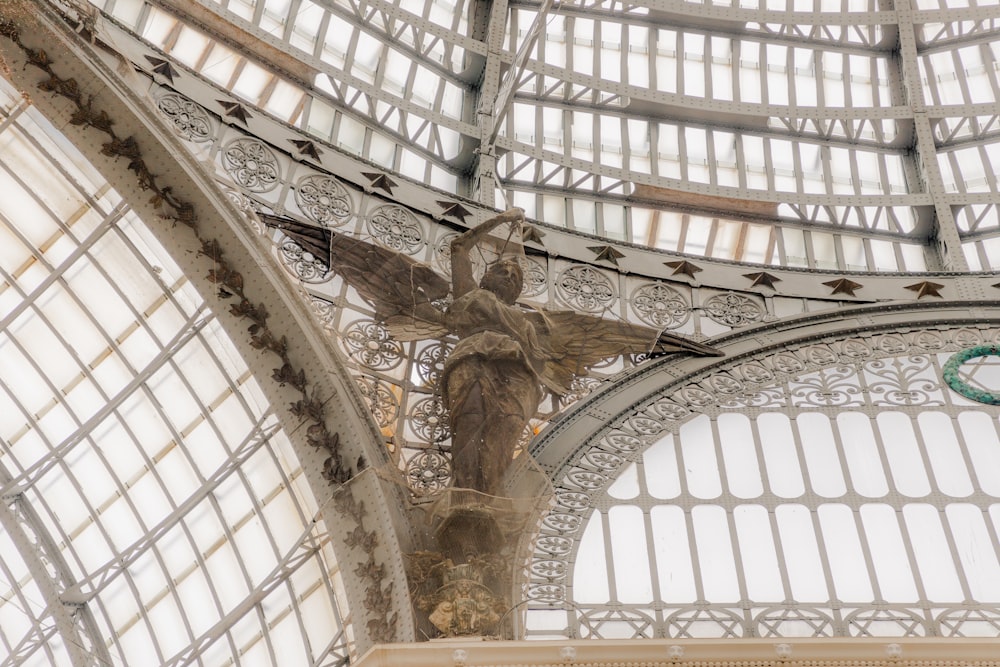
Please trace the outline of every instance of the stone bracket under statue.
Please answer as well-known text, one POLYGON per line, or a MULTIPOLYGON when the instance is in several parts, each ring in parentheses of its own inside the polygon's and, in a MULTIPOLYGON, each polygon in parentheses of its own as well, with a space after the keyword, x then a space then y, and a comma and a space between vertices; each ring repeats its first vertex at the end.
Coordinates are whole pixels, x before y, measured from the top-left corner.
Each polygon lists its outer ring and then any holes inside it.
POLYGON ((419 537, 424 550, 406 555, 407 575, 413 605, 425 615, 427 627, 417 628, 429 637, 436 635, 445 637, 474 636, 508 638, 512 636, 514 606, 512 587, 521 537, 548 502, 549 496, 514 498, 490 496, 471 489, 452 488, 442 492, 431 502, 414 505, 411 511, 412 525, 423 529, 419 537))

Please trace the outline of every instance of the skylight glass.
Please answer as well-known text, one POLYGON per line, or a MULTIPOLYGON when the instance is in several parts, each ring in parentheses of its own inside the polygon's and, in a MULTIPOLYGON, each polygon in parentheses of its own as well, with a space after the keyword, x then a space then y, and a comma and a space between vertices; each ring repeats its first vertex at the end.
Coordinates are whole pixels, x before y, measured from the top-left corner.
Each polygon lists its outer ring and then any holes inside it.
POLYGON ((64 664, 73 652, 101 664, 140 665, 182 663, 194 644, 201 665, 298 663, 346 660, 351 644, 339 571, 318 512, 330 499, 313 497, 293 450, 252 374, 202 298, 147 227, 96 171, 41 115, 5 83, 0 90, 0 186, 5 194, 0 204, 0 498, 0 663, 7 656, 19 665, 64 664))

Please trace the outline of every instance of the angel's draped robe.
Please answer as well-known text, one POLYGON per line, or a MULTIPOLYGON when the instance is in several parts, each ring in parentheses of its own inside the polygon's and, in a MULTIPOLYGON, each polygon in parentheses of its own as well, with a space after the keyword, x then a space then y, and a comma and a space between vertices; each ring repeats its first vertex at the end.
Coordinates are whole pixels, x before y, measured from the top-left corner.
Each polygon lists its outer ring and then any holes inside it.
POLYGON ((535 414, 542 397, 542 383, 539 374, 544 366, 545 352, 532 323, 518 307, 505 304, 492 292, 477 287, 456 299, 449 308, 447 316, 451 330, 458 334, 460 340, 445 362, 442 378, 442 393, 450 418, 454 487, 474 489, 492 495, 498 494, 502 480, 529 419, 535 414))

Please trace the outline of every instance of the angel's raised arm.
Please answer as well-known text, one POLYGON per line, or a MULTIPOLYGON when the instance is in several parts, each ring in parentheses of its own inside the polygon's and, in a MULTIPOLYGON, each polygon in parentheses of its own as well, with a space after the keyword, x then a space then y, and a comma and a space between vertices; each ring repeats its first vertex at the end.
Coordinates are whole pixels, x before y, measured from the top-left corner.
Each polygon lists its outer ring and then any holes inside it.
POLYGON ((522 223, 524 219, 524 210, 519 208, 513 208, 485 221, 478 226, 463 233, 451 242, 451 266, 453 297, 457 299, 477 287, 473 272, 470 254, 472 250, 490 231, 505 223, 522 223))

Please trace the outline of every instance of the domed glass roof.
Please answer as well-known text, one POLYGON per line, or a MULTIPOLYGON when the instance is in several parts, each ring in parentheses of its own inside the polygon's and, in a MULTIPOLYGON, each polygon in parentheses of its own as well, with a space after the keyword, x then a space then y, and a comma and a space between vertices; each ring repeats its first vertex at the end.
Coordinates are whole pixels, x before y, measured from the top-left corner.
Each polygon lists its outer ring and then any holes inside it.
POLYGON ((828 0, 761 2, 487 2, 303 0, 205 2, 188 15, 172 0, 149 5, 137 0, 102 0, 96 4, 144 39, 248 102, 338 147, 415 181, 500 208, 520 205, 535 219, 609 239, 720 259, 785 266, 864 271, 979 270, 1000 260, 995 178, 997 77, 996 4, 922 1, 894 6, 874 0, 828 0))

